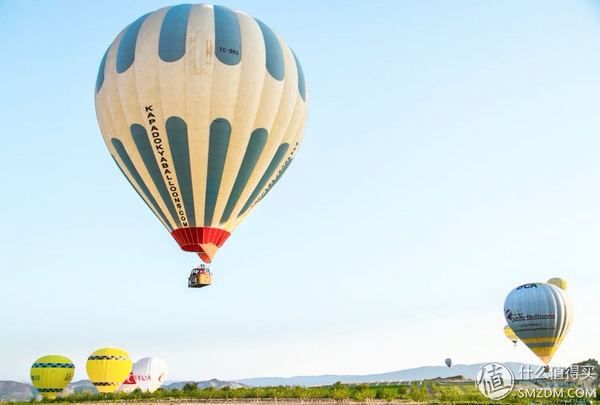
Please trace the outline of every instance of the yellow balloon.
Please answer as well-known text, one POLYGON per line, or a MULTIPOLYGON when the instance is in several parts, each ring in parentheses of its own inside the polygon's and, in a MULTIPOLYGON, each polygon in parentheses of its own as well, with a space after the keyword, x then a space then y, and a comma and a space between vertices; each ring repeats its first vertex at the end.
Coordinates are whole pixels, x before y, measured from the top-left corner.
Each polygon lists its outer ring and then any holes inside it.
POLYGON ((72 379, 74 374, 74 366, 70 359, 66 357, 58 355, 49 355, 38 358, 32 365, 30 375, 32 383, 44 398, 55 399, 64 389, 68 385, 72 379))
POLYGON ((126 351, 116 348, 102 348, 92 353, 88 358, 86 366, 86 370, 89 378, 100 393, 111 393, 118 389, 121 384, 129 375, 132 369, 132 362, 130 356, 126 351))
POLYGON ((507 325, 505 325, 503 329, 505 336, 510 340, 516 345, 518 341, 518 338, 512 329, 507 325))
POLYGON ((554 285, 559 288, 563 290, 566 290, 567 288, 567 282, 565 279, 556 277, 548 280, 548 283, 554 285))

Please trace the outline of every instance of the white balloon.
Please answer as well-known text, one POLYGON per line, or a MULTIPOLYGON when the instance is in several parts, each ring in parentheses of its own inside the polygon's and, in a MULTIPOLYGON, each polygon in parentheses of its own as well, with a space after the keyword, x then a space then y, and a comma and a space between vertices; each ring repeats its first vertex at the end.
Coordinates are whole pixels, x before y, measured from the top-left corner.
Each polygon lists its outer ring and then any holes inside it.
POLYGON ((129 393, 133 391, 137 388, 137 385, 133 376, 133 372, 131 372, 129 376, 117 390, 117 392, 120 392, 129 393))
POLYGON ((168 372, 168 367, 166 363, 163 359, 156 357, 150 357, 146 358, 142 358, 133 365, 133 375, 137 385, 142 391, 153 392, 157 390, 166 380, 168 372))
POLYGON ((183 4, 164 8, 140 17, 121 32, 106 52, 98 71, 95 100, 98 121, 106 144, 114 160, 133 187, 171 234, 184 251, 196 252, 205 263, 210 262, 229 236, 280 179, 294 158, 302 141, 308 106, 304 76, 300 63, 283 39, 262 22, 244 13, 220 6, 183 4))

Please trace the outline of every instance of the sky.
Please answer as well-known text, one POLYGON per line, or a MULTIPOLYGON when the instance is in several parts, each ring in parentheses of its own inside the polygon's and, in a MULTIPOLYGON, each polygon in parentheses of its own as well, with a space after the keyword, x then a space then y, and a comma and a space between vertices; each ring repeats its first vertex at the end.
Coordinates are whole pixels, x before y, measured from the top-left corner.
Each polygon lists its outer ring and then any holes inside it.
POLYGON ((161 356, 168 362, 172 380, 385 372, 426 365, 441 365, 447 356, 459 364, 493 361, 540 362, 523 344, 514 348, 502 333, 504 298, 516 285, 557 276, 567 278, 574 309, 574 325, 554 359, 555 366, 600 356, 597 288, 600 283, 600 113, 600 3, 589 1, 382 1, 223 1, 218 3, 258 17, 286 39, 302 63, 308 89, 309 115, 303 145, 286 175, 235 232, 213 262, 214 285, 200 290, 185 288, 189 270, 199 263, 196 255, 182 252, 118 171, 104 145, 94 113, 94 84, 101 57, 118 32, 142 14, 174 3, 166 1, 0 1, 0 132, 4 134, 0 164, 4 185, 0 201, 3 229, 0 239, 0 379, 27 381, 31 362, 51 352, 68 356, 76 363, 76 379, 85 379, 85 360, 92 351, 105 346, 123 347, 134 357, 161 356))

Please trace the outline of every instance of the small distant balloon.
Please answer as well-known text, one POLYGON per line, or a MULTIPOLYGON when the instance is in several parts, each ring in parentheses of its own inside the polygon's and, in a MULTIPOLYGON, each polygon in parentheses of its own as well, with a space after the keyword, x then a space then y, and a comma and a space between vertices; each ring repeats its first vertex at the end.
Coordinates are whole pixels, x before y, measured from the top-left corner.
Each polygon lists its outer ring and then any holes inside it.
POLYGON ((73 377, 75 368, 72 362, 69 358, 59 355, 49 355, 38 358, 31 367, 30 377, 33 385, 44 398, 51 399, 55 399, 71 381, 73 377))
POLYGON ((446 366, 449 368, 452 366, 452 359, 450 358, 446 358, 445 361, 446 366))
POLYGON ((564 290, 550 283, 528 283, 520 286, 512 290, 505 299, 504 312, 508 325, 518 337, 544 364, 548 365, 569 331, 572 321, 572 309, 570 301, 564 290))
POLYGON ((86 370, 90 380, 100 393, 111 393, 117 390, 128 376, 132 370, 132 362, 128 353, 121 349, 108 347, 100 349, 92 353, 88 358, 86 365, 86 370))
POLYGON ((563 290, 567 290, 567 282, 565 279, 556 277, 548 280, 548 283, 554 285, 559 288, 563 290))

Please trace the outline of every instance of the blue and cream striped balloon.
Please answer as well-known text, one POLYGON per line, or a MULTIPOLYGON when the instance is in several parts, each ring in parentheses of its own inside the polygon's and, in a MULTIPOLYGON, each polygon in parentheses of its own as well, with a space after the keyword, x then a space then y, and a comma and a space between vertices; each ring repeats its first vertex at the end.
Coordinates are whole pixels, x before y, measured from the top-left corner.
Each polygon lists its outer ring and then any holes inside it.
POLYGON ((138 18, 117 36, 102 59, 96 83, 96 112, 104 139, 113 158, 129 182, 184 250, 198 253, 204 262, 209 262, 231 233, 280 178, 294 157, 301 142, 307 114, 307 97, 303 72, 296 56, 281 38, 262 22, 244 13, 219 6, 185 4, 161 9, 138 18))
POLYGON ((543 363, 548 364, 568 333, 572 322, 572 310, 570 301, 565 291, 551 284, 545 283, 531 283, 522 285, 512 290, 508 295, 505 301, 504 308, 505 317, 509 327, 514 333, 543 363))

